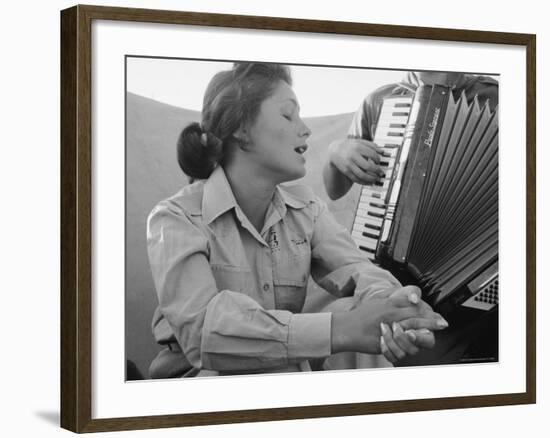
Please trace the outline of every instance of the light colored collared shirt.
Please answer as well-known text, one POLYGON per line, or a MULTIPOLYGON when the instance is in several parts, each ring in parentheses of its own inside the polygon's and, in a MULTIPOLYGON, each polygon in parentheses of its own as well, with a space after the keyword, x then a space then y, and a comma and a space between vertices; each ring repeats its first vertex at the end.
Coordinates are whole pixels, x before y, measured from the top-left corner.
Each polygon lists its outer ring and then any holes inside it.
POLYGON ((149 258, 159 303, 153 322, 153 332, 159 344, 177 342, 194 368, 220 371, 225 373, 290 371, 308 369, 307 359, 327 357, 331 352, 331 313, 301 314, 310 274, 319 285, 337 297, 356 295, 360 297, 399 286, 397 280, 388 272, 372 264, 357 248, 348 231, 334 220, 324 203, 305 186, 278 186, 268 209, 263 229, 259 232, 251 224, 236 202, 222 167, 218 167, 208 179, 185 187, 174 196, 158 204, 148 217, 147 238, 149 258))

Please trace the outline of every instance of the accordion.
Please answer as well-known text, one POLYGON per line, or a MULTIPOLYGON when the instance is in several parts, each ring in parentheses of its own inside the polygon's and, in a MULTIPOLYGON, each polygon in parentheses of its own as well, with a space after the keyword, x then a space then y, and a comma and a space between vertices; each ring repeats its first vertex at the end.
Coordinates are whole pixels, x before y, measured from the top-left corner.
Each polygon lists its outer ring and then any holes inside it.
POLYGON ((362 188, 353 223, 352 236, 359 247, 376 263, 386 267, 395 274, 406 272, 422 290, 424 299, 442 314, 449 314, 461 306, 488 311, 498 305, 498 111, 490 109, 488 102, 481 106, 476 97, 468 103, 464 93, 456 100, 449 86, 419 86, 414 96, 388 97, 383 103, 376 127, 374 141, 384 151, 380 164, 385 171, 385 177, 379 182, 362 188))

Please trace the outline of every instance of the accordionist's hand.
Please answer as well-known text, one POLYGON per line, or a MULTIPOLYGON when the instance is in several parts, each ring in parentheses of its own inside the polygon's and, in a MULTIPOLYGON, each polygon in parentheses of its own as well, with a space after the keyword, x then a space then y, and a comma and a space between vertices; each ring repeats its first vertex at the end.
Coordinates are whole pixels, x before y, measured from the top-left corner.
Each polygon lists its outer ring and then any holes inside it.
POLYGON ((379 165, 383 153, 382 149, 377 146, 373 142, 358 138, 347 138, 332 142, 329 147, 329 160, 339 171, 353 182, 361 184, 371 184, 377 181, 384 176, 384 172, 379 165))

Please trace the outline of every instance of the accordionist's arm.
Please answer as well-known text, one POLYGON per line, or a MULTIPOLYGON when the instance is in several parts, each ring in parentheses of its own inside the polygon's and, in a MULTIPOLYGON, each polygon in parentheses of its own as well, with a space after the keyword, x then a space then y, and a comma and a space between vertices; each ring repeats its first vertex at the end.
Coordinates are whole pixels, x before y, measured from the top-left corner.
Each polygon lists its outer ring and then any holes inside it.
POLYGON ((330 144, 328 150, 328 156, 323 169, 323 179, 327 193, 331 199, 335 200, 345 195, 355 183, 362 184, 369 184, 377 181, 379 177, 383 175, 383 171, 378 167, 379 157, 377 148, 372 141, 371 125, 374 118, 374 106, 368 97, 362 104, 355 114, 349 129, 347 138, 337 139, 330 144))

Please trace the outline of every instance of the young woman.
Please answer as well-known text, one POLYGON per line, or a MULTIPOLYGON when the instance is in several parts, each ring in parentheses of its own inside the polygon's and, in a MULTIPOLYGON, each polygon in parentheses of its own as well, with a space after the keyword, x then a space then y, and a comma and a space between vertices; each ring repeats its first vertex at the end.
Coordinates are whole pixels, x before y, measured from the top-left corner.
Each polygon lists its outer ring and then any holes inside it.
POLYGON ((182 131, 177 145, 179 166, 195 182, 155 207, 148 220, 148 253, 159 301, 153 324, 156 340, 169 347, 153 362, 150 372, 153 377, 175 377, 184 374, 187 361, 193 369, 186 375, 209 372, 225 374, 309 370, 308 360, 323 358, 342 351, 382 353, 391 361, 418 352, 418 348, 434 346, 432 330, 446 328, 446 322, 419 298, 419 290, 413 287, 403 287, 387 272, 370 263, 355 246, 348 232, 335 221, 323 203, 305 186, 280 185, 305 175, 305 155, 310 131, 299 116, 299 104, 293 91, 289 67, 274 64, 238 63, 231 70, 218 73, 211 80, 204 97, 201 123, 192 123, 182 131), (338 297, 353 296, 353 308, 348 312, 301 314, 310 274, 319 285, 338 297))

